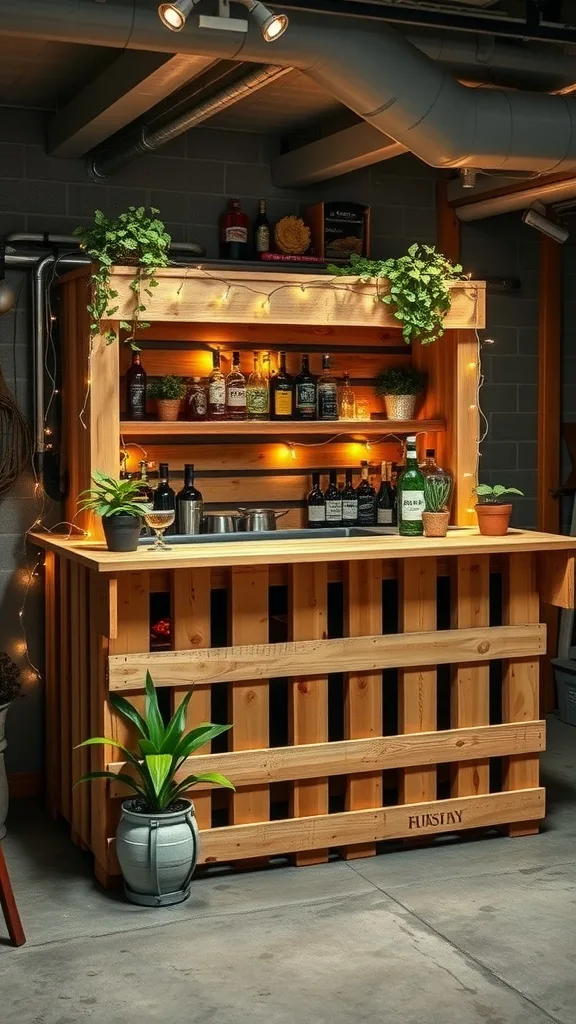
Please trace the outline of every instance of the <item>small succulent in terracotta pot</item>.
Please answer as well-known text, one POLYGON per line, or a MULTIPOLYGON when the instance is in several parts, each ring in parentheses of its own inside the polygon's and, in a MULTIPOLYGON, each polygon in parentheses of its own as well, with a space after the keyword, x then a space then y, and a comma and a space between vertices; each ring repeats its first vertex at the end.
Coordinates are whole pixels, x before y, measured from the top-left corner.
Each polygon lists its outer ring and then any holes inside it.
POLYGON ((442 471, 442 473, 432 474, 424 477, 424 497, 427 509, 422 514, 422 518, 425 537, 445 537, 447 533, 450 512, 449 507, 452 485, 452 480, 450 476, 442 471))
POLYGON ((147 393, 150 398, 156 400, 158 417, 161 421, 176 421, 179 416, 182 400, 186 393, 186 387, 185 380, 181 377, 168 375, 163 377, 155 379, 148 384, 147 393))
POLYGON ((523 492, 515 487, 508 488, 499 484, 492 486, 481 484, 474 490, 480 500, 474 507, 477 514, 480 533, 486 536, 502 536, 506 534, 508 529, 513 506, 506 498, 510 495, 516 495, 523 496, 523 492))

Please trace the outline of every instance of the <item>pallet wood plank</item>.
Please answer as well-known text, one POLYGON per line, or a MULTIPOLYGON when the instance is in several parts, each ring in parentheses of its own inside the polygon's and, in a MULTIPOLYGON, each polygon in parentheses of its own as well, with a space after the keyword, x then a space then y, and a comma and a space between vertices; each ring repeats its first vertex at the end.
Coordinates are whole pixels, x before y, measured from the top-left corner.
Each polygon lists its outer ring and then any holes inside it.
POLYGON ((81 612, 80 589, 80 573, 85 573, 85 568, 71 562, 70 569, 70 630, 68 641, 70 648, 70 692, 71 746, 71 818, 73 840, 81 846, 81 821, 82 813, 81 806, 84 801, 85 786, 74 786, 82 772, 82 752, 76 747, 84 737, 81 734, 81 708, 83 679, 82 678, 82 652, 80 646, 80 624, 81 612))
MULTIPOLYGON (((418 637, 422 637, 422 631, 435 631, 437 621, 436 594, 437 566, 435 558, 407 560, 400 565, 400 627, 405 639, 419 649, 418 637)), ((399 673, 399 731, 403 733, 429 732, 436 729, 437 713, 437 673, 434 665, 438 663, 437 659, 431 658, 414 669, 404 668, 399 673)), ((406 768, 400 773, 399 786, 401 803, 415 803, 436 798, 436 771, 434 767, 406 768)), ((426 658, 426 653, 422 648, 422 655, 426 658)))
MULTIPOLYGON (((109 640, 109 650, 111 655, 136 653, 140 655, 145 654, 149 651, 150 639, 150 588, 149 572, 141 571, 119 576, 117 586, 117 603, 118 611, 117 638, 109 640)), ((107 700, 105 716, 105 724, 109 730, 105 734, 130 749, 134 748, 137 735, 134 727, 112 709, 107 700)), ((142 714, 145 709, 145 696, 138 692, 124 694, 142 714)))
POLYGON ((72 813, 71 790, 72 764, 72 728, 71 705, 71 669, 70 628, 71 624, 70 613, 71 589, 70 582, 71 562, 61 558, 59 572, 59 603, 60 697, 61 716, 60 751, 61 762, 60 767, 60 807, 63 817, 71 822, 72 813))
MULTIPOLYGON (((90 676, 90 736, 106 736, 110 724, 106 673, 110 641, 97 627, 102 607, 107 600, 108 580, 91 571, 89 577, 89 602, 91 627, 90 632, 89 668, 90 676)), ((91 848, 95 857, 95 870, 98 878, 103 880, 108 874, 108 838, 114 831, 109 790, 106 780, 91 781, 91 848)), ((118 756, 118 750, 111 745, 90 747, 90 771, 104 771, 109 760, 118 756)))
POLYGON ((537 567, 538 590, 542 604, 552 606, 556 608, 573 609, 575 602, 575 557, 568 552, 552 552, 538 558, 537 567))
POLYGON ((60 712, 61 714, 59 660, 56 652, 60 651, 58 622, 59 618, 59 594, 57 574, 57 559, 53 552, 47 551, 45 555, 44 570, 45 604, 45 719, 46 741, 46 805, 48 812, 53 818, 57 817, 60 804, 60 712))

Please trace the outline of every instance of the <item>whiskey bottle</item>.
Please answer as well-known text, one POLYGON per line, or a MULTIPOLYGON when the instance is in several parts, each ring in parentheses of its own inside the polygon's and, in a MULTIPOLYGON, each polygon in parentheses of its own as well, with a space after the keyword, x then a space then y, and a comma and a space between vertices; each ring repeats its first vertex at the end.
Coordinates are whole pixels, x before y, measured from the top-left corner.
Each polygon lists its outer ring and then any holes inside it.
POLYGON ((254 368, 248 379, 246 390, 247 419, 252 420, 268 421, 269 417, 269 388, 267 379, 260 369, 258 352, 254 352, 254 368))
POLYGON ((318 379, 317 386, 318 419, 322 421, 332 421, 338 419, 338 404, 337 383, 330 371, 330 354, 323 354, 322 359, 322 373, 318 379))
POLYGON ((423 532, 422 514, 425 510, 424 487, 424 476, 418 465, 416 449, 416 438, 413 434, 407 438, 406 461, 406 466, 399 477, 397 485, 397 499, 399 532, 401 536, 421 536, 423 532))
POLYGON ((361 462, 361 479, 356 491, 358 502, 358 519, 357 521, 359 526, 372 526, 376 525, 376 494, 375 489, 369 481, 369 466, 367 461, 361 462))
POLYGON ((249 224, 248 216, 242 211, 239 199, 233 198, 229 200, 228 206, 220 218, 220 257, 229 260, 241 260, 249 258, 248 228, 249 224))
POLYGON ((131 420, 143 420, 146 416, 146 389, 147 375, 141 363, 141 354, 137 351, 133 351, 131 365, 126 373, 126 410, 127 418, 131 420))
MULTIPOLYGON (((169 467, 167 463, 159 463, 159 482, 153 493, 153 506, 154 510, 165 511, 170 511, 175 510, 175 492, 171 487, 169 481, 169 467)), ((166 534, 175 534, 175 524, 173 524, 165 530, 166 534)))
POLYGON ((340 420, 354 420, 356 417, 356 398, 355 393, 350 384, 350 378, 348 372, 344 374, 342 386, 340 387, 338 399, 338 415, 340 420))
POLYGON ((245 420, 247 417, 246 394, 246 380, 244 375, 240 369, 240 356, 239 352, 233 352, 233 358, 232 367, 226 378, 226 418, 229 420, 245 420))
POLYGON ((199 377, 193 377, 189 384, 186 400, 186 419, 190 421, 202 421, 206 420, 208 409, 208 399, 206 386, 199 377))
POLYGON ((201 532, 203 509, 203 500, 201 492, 194 485, 194 464, 184 464, 184 485, 182 489, 176 496, 176 513, 177 533, 187 535, 195 535, 201 532))
POLYGON ((216 350, 212 353, 213 368, 208 380, 208 420, 224 420, 226 417, 226 384, 224 376, 220 368, 220 352, 216 350))
POLYGON ((388 462, 383 462, 381 470, 381 484, 377 499, 377 524, 383 526, 392 526, 396 525, 395 495, 390 480, 390 468, 388 462))
POLYGON ((140 460, 139 463, 140 474, 139 481, 139 490, 137 500, 152 505, 153 501, 153 491, 148 481, 147 468, 147 464, 146 460, 140 460))
POLYGON ((271 418, 276 421, 291 420, 293 415, 294 386, 292 377, 287 373, 286 366, 286 352, 280 352, 280 364, 277 373, 271 378, 270 385, 270 401, 272 414, 271 418))
POLYGON ((259 212, 254 223, 254 248, 257 256, 270 252, 270 225, 266 213, 266 201, 260 198, 259 203, 259 212))
POLYGON ((326 523, 326 505, 325 498, 320 487, 320 473, 315 471, 312 475, 312 488, 307 497, 307 505, 308 527, 314 529, 323 527, 326 523))
POLYGON ((324 494, 326 505, 326 525, 333 527, 342 526, 343 502, 342 494, 337 485, 337 470, 330 470, 329 475, 329 484, 324 494))
POLYGON ((310 372, 309 363, 309 354, 302 354, 301 370, 295 379, 295 418, 299 420, 315 420, 317 412, 317 378, 310 372))
POLYGON ((439 472, 439 468, 436 463, 435 458, 435 449, 431 448, 425 449, 425 461, 419 466, 424 476, 427 476, 439 472))
POLYGON ((346 482, 342 492, 342 525, 348 527, 356 526, 358 521, 358 497, 355 489, 353 485, 353 475, 351 469, 346 469, 346 482))

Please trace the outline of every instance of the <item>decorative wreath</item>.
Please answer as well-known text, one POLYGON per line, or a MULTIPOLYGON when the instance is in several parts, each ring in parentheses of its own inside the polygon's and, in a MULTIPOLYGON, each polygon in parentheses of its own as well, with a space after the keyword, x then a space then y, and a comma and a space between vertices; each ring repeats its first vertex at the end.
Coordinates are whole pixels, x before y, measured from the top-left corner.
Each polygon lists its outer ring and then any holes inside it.
POLYGON ((302 219, 295 216, 286 216, 278 221, 275 226, 274 232, 276 247, 283 253, 288 254, 299 255, 305 253, 310 246, 311 240, 311 235, 310 228, 306 225, 302 219))

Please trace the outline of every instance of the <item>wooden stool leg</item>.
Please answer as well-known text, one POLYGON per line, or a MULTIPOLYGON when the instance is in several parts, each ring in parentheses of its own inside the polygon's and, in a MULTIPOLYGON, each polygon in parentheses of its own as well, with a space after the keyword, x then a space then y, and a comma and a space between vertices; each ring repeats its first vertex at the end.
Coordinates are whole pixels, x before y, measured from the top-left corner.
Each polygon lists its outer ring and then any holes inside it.
POLYGON ((11 942, 16 946, 20 946, 24 944, 26 940, 11 884, 7 866, 1 844, 0 845, 0 903, 7 925, 11 942))

